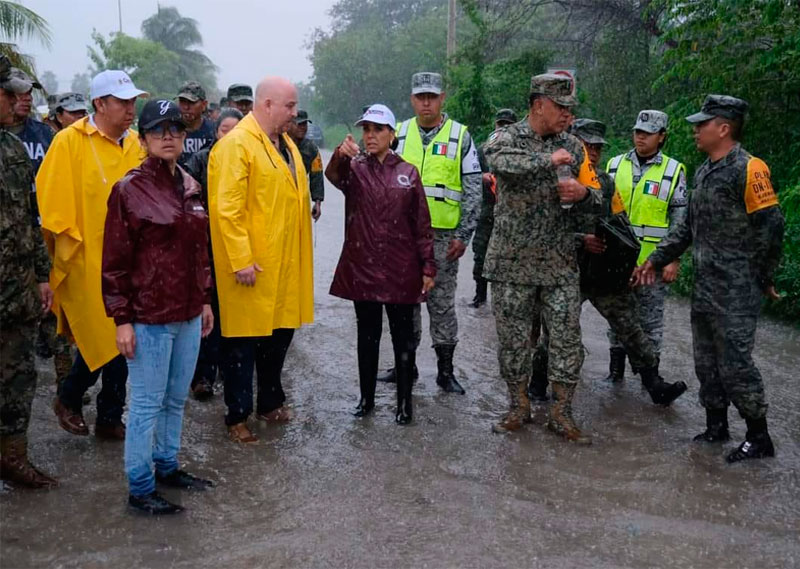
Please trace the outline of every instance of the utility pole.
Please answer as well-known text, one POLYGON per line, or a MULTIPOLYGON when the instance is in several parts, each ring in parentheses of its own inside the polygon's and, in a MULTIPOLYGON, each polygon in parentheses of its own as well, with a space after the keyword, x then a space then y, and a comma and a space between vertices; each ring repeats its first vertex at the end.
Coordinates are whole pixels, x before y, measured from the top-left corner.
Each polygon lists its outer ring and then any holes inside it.
POLYGON ((121 0, 118 0, 118 8, 119 28, 119 33, 122 34, 122 23, 121 4, 121 0))
POLYGON ((448 60, 454 56, 456 51, 456 18, 457 0, 449 0, 448 5, 448 20, 447 43, 447 56, 448 60))

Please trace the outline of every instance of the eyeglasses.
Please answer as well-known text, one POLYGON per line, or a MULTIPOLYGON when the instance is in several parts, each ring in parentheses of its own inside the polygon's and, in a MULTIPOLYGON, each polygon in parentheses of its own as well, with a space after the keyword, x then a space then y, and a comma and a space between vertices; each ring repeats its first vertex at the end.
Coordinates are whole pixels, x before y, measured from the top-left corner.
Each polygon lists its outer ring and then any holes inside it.
POLYGON ((162 122, 152 128, 147 130, 146 132, 155 138, 159 139, 164 137, 167 131, 171 137, 178 137, 181 133, 185 132, 185 126, 181 124, 172 122, 162 122))

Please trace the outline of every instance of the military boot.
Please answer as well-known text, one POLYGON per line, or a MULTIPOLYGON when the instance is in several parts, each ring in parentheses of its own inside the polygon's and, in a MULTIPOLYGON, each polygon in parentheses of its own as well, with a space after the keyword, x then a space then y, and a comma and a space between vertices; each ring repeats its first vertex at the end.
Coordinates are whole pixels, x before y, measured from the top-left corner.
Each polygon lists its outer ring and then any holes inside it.
POLYGON ((27 440, 25 434, 19 435, 4 435, 0 437, 0 478, 29 488, 40 489, 51 489, 58 486, 58 481, 41 472, 29 462, 27 454, 27 440))
POLYGON ((478 308, 484 305, 487 301, 487 297, 488 281, 485 279, 480 277, 475 279, 476 285, 476 292, 474 297, 470 306, 474 308, 478 308))
POLYGON ((687 386, 682 380, 674 383, 667 383, 659 376, 658 367, 641 368, 639 372, 644 386, 648 392, 654 404, 665 406, 669 406, 672 402, 683 394, 687 390, 687 386))
POLYGON ((586 445, 591 444, 591 437, 580 430, 575 423, 572 414, 571 404, 576 388, 576 384, 552 383, 551 387, 554 397, 554 401, 549 407, 547 425, 548 429, 564 437, 569 441, 586 445))
POLYGON ((73 363, 71 355, 68 353, 56 353, 54 356, 54 366, 57 386, 61 384, 70 372, 73 363))
POLYGON ((766 417, 759 419, 745 419, 748 427, 745 441, 727 455, 726 460, 729 464, 749 459, 753 459, 769 457, 775 457, 775 451, 774 446, 768 431, 766 417))
POLYGON ((455 345, 440 345, 434 347, 437 354, 437 359, 438 373, 436 381, 437 385, 446 392, 451 393, 465 394, 465 390, 455 378, 453 368, 453 358, 455 345))
POLYGON ((542 348, 537 348, 532 359, 532 372, 528 389, 527 394, 531 401, 536 402, 545 402, 549 400, 547 393, 548 381, 548 353, 546 349, 542 348))
POLYGON ((530 403, 526 391, 526 387, 524 381, 512 386, 509 384, 509 410, 499 422, 495 423, 492 427, 492 431, 496 433, 507 433, 520 430, 523 426, 523 424, 532 422, 531 416, 530 403))
POLYGON ((728 421, 727 414, 727 409, 712 409, 706 408, 706 423, 707 427, 705 431, 695 436, 693 440, 699 442, 706 442, 710 443, 723 442, 730 440, 728 421))
POLYGON ((609 370, 609 374, 606 378, 606 381, 617 383, 622 382, 624 379, 626 356, 626 351, 622 348, 611 348, 610 351, 609 370))

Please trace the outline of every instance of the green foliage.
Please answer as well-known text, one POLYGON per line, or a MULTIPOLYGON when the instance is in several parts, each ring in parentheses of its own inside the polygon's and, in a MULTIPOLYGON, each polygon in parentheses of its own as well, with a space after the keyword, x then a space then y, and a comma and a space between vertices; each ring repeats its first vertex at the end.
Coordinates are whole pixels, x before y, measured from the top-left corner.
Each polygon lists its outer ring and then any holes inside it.
POLYGON ((48 23, 35 12, 15 1, 0 0, 0 40, 5 46, 10 42, 15 42, 23 38, 36 39, 46 47, 50 47, 52 40, 51 32, 48 23))
POLYGON ((76 73, 73 77, 70 86, 70 91, 83 94, 87 96, 89 95, 90 87, 90 78, 88 73, 76 73))

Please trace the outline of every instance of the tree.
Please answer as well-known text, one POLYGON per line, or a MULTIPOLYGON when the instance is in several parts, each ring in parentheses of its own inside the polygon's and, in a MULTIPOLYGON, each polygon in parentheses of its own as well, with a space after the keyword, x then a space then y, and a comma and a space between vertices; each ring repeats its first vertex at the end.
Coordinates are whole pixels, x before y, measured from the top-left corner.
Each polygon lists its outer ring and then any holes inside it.
POLYGON ((172 53, 177 54, 179 63, 178 67, 180 75, 188 80, 197 80, 208 90, 216 89, 216 67, 207 56, 194 47, 202 45, 202 35, 200 34, 198 22, 194 19, 181 16, 178 10, 173 7, 162 7, 159 4, 157 13, 142 22, 142 31, 144 38, 153 42, 159 43, 172 53))
POLYGON ((48 94, 54 94, 58 93, 59 89, 59 84, 56 76, 53 72, 48 70, 43 72, 39 77, 40 82, 45 90, 48 94))
POLYGON ((73 78, 71 82, 70 88, 72 92, 79 93, 89 96, 90 86, 90 77, 88 73, 76 73, 73 78))
POLYGON ((31 10, 14 1, 0 0, 0 54, 6 54, 14 65, 32 72, 32 60, 18 53, 15 43, 21 39, 28 38, 37 40, 46 47, 50 47, 52 41, 49 26, 43 18, 31 10))

